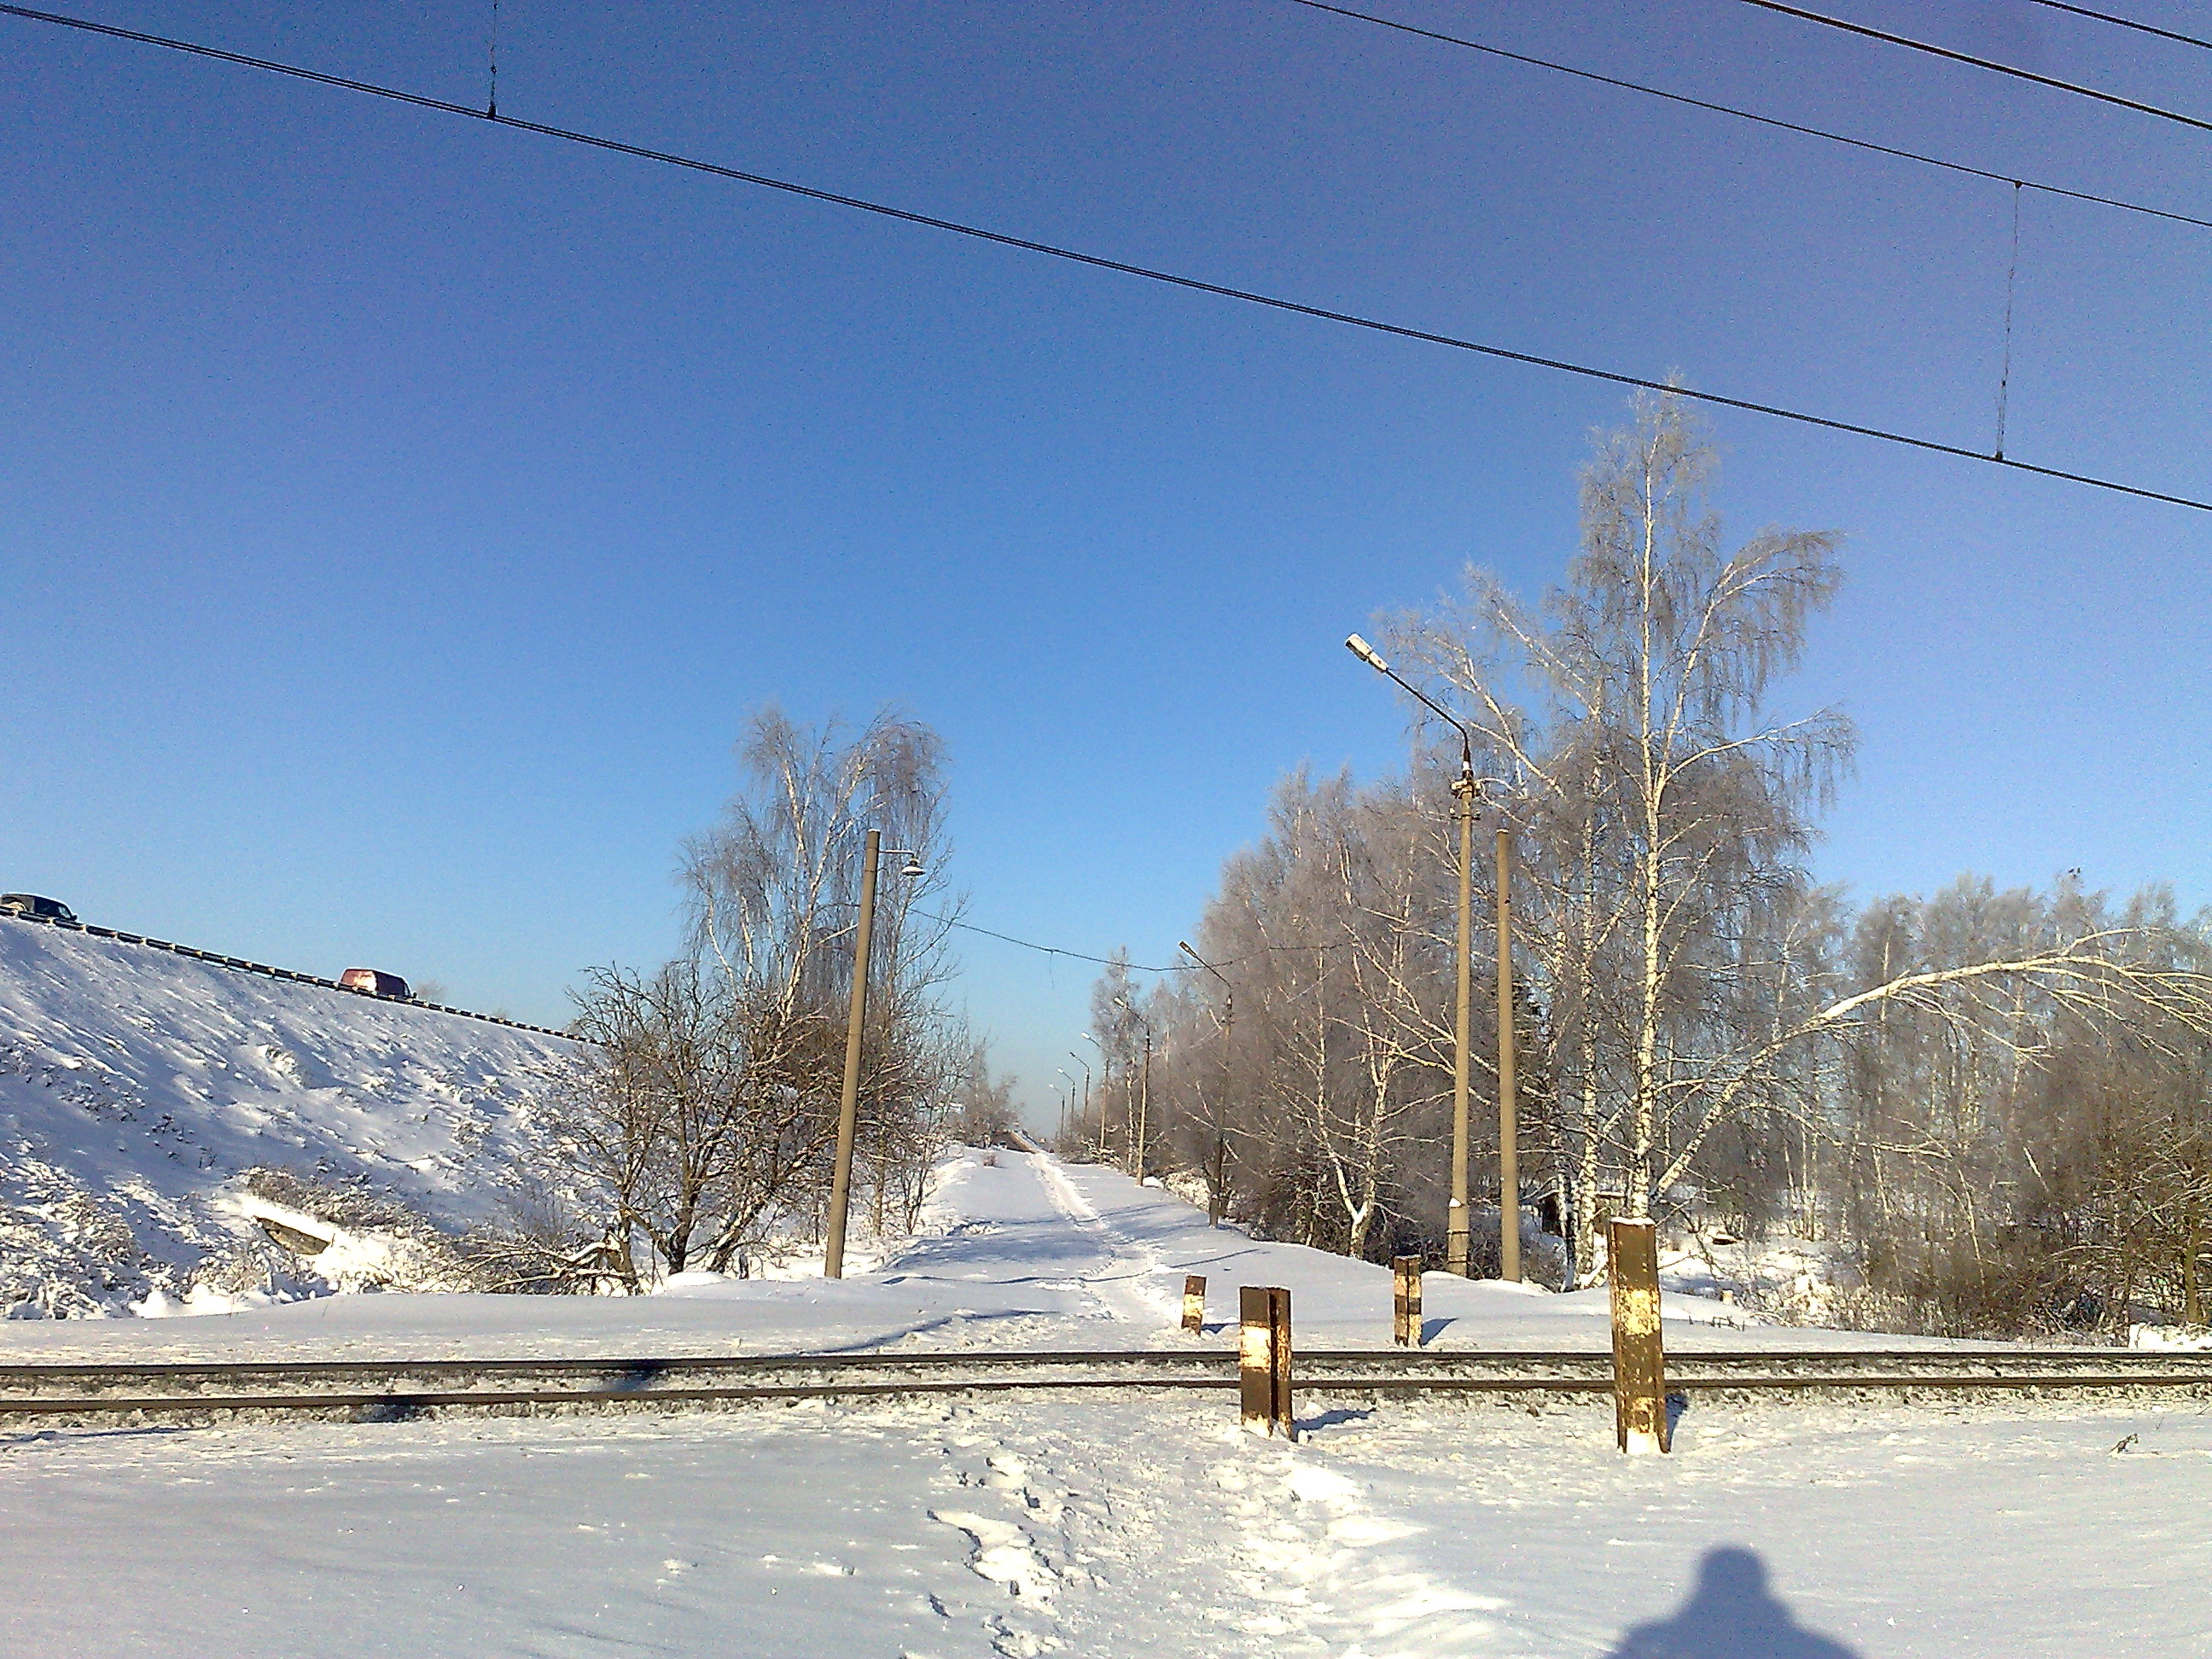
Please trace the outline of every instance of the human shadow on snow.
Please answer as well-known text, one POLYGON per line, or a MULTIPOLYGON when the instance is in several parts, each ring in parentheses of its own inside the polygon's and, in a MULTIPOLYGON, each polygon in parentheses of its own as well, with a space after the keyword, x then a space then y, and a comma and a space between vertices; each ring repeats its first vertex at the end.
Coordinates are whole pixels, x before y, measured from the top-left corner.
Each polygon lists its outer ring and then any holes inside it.
POLYGON ((1856 1650, 1800 1626, 1787 1607, 1770 1592, 1765 1563, 1751 1550, 1730 1547, 1710 1550, 1699 1565, 1698 1581, 1689 1597, 1671 1618, 1632 1627, 1605 1659, 1860 1659, 1856 1650))

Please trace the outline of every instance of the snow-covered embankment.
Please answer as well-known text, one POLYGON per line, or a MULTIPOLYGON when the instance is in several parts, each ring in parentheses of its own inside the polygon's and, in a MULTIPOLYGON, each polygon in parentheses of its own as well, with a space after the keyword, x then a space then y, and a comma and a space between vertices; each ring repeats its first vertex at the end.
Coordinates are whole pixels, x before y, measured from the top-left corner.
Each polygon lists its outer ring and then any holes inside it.
MULTIPOLYGON (((221 1263, 264 1242, 254 1208, 283 1223, 283 1208, 244 1192, 246 1171, 276 1169, 322 1186, 351 1188, 366 1206, 392 1200, 451 1228, 495 1217, 505 1204, 507 1170, 534 1134, 535 1103, 569 1045, 554 1037, 308 985, 288 983, 131 945, 0 919, 0 1315, 117 1312, 155 1293, 170 1299, 222 1279, 221 1263)), ((343 1237, 331 1272, 374 1273, 376 1243, 343 1237)))

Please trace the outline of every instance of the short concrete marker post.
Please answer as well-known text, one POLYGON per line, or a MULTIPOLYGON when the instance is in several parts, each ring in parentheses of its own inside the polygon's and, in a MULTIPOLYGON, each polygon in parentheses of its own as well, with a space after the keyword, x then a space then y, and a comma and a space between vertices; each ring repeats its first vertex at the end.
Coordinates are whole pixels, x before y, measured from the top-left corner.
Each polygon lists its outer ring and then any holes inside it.
POLYGON ((1181 1325, 1185 1332, 1195 1334, 1203 1331, 1206 1280, 1204 1275, 1187 1274, 1184 1282, 1181 1325))
POLYGON ((1289 1291, 1280 1287, 1246 1286, 1240 1289, 1240 1386, 1243 1425, 1249 1431, 1296 1439, 1291 1400, 1291 1354, 1289 1291))
POLYGON ((1625 1453, 1667 1452, 1669 1447, 1655 1225, 1650 1220, 1613 1219, 1608 1223, 1609 1270, 1618 1446, 1625 1453))
POLYGON ((1401 1255, 1393 1258, 1394 1285, 1394 1340, 1398 1346, 1422 1346, 1423 1331, 1422 1297, 1424 1258, 1419 1255, 1401 1255))

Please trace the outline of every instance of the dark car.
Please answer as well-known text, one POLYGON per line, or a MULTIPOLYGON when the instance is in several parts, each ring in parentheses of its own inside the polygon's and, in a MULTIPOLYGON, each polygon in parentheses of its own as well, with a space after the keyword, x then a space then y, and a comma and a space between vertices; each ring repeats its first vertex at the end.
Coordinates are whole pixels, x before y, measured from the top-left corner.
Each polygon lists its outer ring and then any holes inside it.
POLYGON ((78 920, 70 908, 56 900, 27 893, 0 893, 0 912, 7 912, 39 921, 75 923, 78 920))
POLYGON ((407 981, 397 975, 367 968, 349 968, 340 975, 337 982, 343 988, 381 997, 410 1000, 411 994, 407 981))

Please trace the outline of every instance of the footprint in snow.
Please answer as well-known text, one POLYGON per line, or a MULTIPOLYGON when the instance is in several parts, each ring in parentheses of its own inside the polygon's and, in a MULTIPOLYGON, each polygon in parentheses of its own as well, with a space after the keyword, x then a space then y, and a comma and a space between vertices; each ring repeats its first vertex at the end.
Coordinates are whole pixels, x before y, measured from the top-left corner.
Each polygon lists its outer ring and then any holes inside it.
POLYGON ((969 1564, 971 1571, 988 1580, 1007 1585, 1018 1597, 1041 1601, 1048 1600, 1057 1586, 1057 1575, 1034 1553, 1029 1535, 1019 1525, 964 1511, 932 1511, 932 1518, 966 1533, 976 1542, 977 1554, 969 1564))

